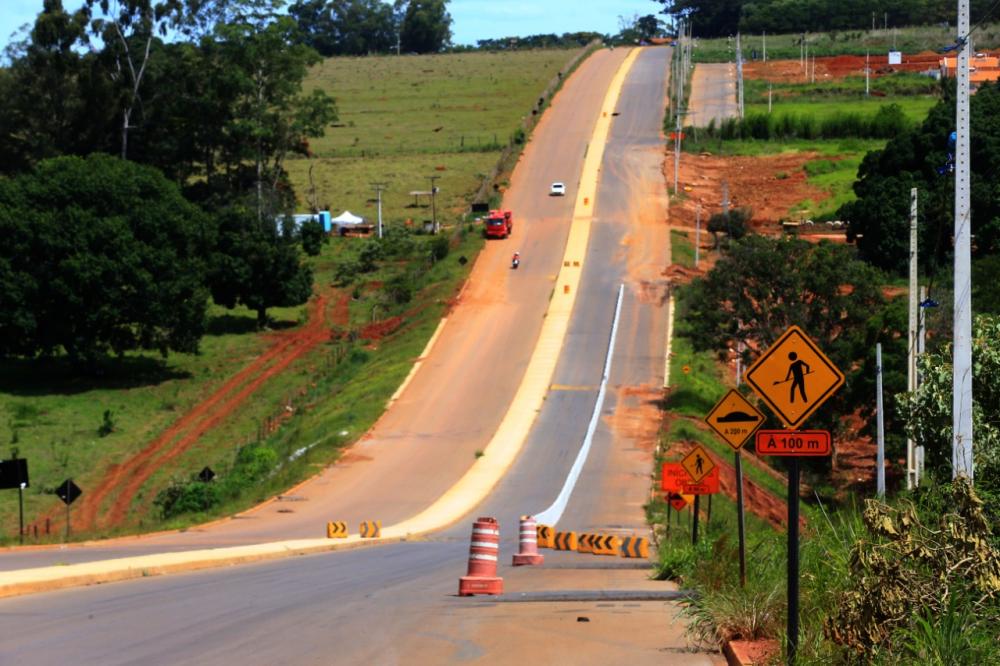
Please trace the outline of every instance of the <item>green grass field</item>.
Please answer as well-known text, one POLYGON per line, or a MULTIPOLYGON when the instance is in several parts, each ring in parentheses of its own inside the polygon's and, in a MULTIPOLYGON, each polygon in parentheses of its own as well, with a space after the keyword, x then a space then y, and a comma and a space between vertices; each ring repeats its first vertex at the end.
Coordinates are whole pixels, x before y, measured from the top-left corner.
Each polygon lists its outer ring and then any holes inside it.
MULTIPOLYGON (((938 102, 936 98, 928 96, 915 97, 889 98, 814 100, 801 101, 796 99, 773 99, 771 113, 776 116, 783 115, 812 115, 818 122, 839 114, 855 113, 864 116, 874 116, 880 108, 888 104, 895 104, 899 106, 910 121, 916 124, 924 120, 929 110, 938 102)), ((745 115, 769 113, 765 94, 764 102, 744 103, 745 115)))
MULTIPOLYGON (((383 200, 385 221, 431 219, 424 197, 416 208, 408 191, 429 189, 428 175, 438 176, 437 217, 454 230, 474 192, 497 162, 501 149, 552 79, 580 51, 554 50, 510 53, 332 59, 315 69, 307 87, 321 85, 337 98, 341 125, 312 146, 318 157, 286 163, 302 203, 310 192, 310 165, 318 199, 336 213, 345 208, 374 219, 372 180, 390 183, 383 200)), ((263 386, 234 415, 149 480, 124 531, 186 525, 203 518, 231 513, 292 485, 335 458, 340 447, 366 430, 377 418, 435 328, 448 302, 473 265, 459 263, 458 257, 474 258, 484 242, 476 233, 456 234, 447 259, 421 269, 423 287, 404 308, 408 313, 405 326, 377 344, 359 342, 320 345, 263 386), (207 465, 223 475, 233 467, 237 447, 253 440, 262 421, 279 413, 289 396, 297 407, 292 417, 264 443, 277 454, 280 466, 248 492, 204 515, 186 515, 166 523, 158 520, 151 503, 157 492, 175 480, 185 480, 207 465)), ((8 442, 29 460, 31 485, 24 495, 27 524, 58 502, 50 492, 70 476, 86 492, 96 486, 108 466, 129 457, 260 354, 270 344, 267 335, 255 332, 255 315, 244 309, 229 311, 212 306, 209 327, 198 354, 172 354, 164 363, 154 354, 132 354, 108 361, 99 376, 77 379, 58 359, 48 363, 13 362, 0 365, 0 408, 8 442), (98 435, 105 409, 111 411, 115 430, 105 438, 98 435)), ((334 239, 313 262, 316 286, 330 285, 338 260, 355 250, 356 239, 334 239)), ((393 313, 373 302, 378 297, 365 287, 350 309, 353 327, 393 313)), ((0 493, 0 543, 17 540, 17 493, 0 493)), ((279 328, 296 327, 306 319, 305 307, 269 309, 279 328)), ((399 266, 388 266, 364 277, 362 282, 383 280, 399 266)), ((77 536, 108 536, 112 532, 77 536)))
POLYGON ((382 56, 328 59, 313 69, 303 87, 307 90, 321 88, 336 99, 340 120, 322 137, 311 142, 314 158, 288 160, 287 167, 301 207, 305 209, 313 185, 319 205, 336 214, 344 210, 375 219, 376 209, 373 182, 388 183, 383 195, 383 219, 430 219, 429 201, 422 197, 417 207, 408 192, 430 190, 430 176, 439 176, 437 206, 453 219, 467 206, 469 196, 497 162, 498 157, 526 116, 530 116, 544 88, 560 74, 579 51, 555 49, 496 53, 470 53, 404 57, 382 56))
MULTIPOLYGON (((905 53, 916 53, 936 50, 955 41, 954 29, 936 26, 904 27, 894 29, 890 26, 889 30, 849 30, 805 34, 810 54, 818 57, 844 54, 863 55, 868 51, 875 53, 884 53, 895 47, 905 53)), ((713 39, 696 39, 693 56, 694 62, 726 62, 735 61, 735 38, 717 38, 713 39)), ((767 59, 794 59, 800 57, 799 34, 768 35, 766 39, 767 59)), ((1000 45, 1000 23, 984 24, 976 31, 975 45, 976 49, 992 49, 1000 45)), ((764 48, 764 39, 762 35, 742 34, 741 41, 744 57, 749 60, 753 49, 762 55, 764 48)))

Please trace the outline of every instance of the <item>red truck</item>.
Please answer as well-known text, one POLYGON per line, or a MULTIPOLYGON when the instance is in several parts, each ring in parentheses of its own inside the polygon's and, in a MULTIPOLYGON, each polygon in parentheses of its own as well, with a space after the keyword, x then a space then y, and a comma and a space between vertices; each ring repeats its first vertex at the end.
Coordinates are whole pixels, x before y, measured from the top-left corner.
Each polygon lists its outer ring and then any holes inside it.
POLYGON ((485 221, 485 232, 487 237, 506 238, 512 233, 512 212, 508 210, 495 209, 490 211, 485 221))

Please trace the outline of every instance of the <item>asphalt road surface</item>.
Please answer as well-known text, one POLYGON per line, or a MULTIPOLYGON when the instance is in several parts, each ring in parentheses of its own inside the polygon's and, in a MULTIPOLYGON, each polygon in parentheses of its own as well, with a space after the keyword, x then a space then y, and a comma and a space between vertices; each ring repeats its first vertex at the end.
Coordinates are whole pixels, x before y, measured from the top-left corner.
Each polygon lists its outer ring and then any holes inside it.
MULTIPOLYGON (((716 663, 703 655, 663 653, 675 607, 667 604, 536 604, 505 604, 455 597, 458 577, 465 573, 470 523, 478 515, 497 516, 501 526, 501 571, 508 592, 572 587, 590 580, 580 554, 546 551, 547 567, 511 569, 518 515, 544 510, 556 496, 581 444, 600 384, 618 287, 626 286, 608 393, 590 455, 559 527, 613 533, 642 532, 656 426, 655 404, 663 378, 667 288, 659 276, 669 254, 660 129, 669 49, 646 49, 639 55, 623 90, 605 154, 583 280, 549 394, 519 458, 491 495, 464 520, 432 537, 397 544, 0 600, 5 639, 0 643, 0 664, 99 663, 103 664, 450 663, 479 660, 490 663, 608 663, 609 650, 623 662, 716 663), (603 612, 601 626, 580 620, 583 607, 603 612), (601 631, 608 635, 593 652, 581 649, 601 631), (658 622, 665 628, 640 636, 627 633, 658 622)), ((513 240, 491 243, 476 265, 474 277, 432 354, 403 397, 355 452, 357 462, 336 466, 300 490, 294 513, 270 515, 273 507, 199 531, 86 548, 4 555, 6 568, 142 552, 241 543, 293 536, 316 536, 327 519, 381 518, 385 524, 408 517, 432 501, 465 471, 504 413, 529 356, 562 255, 577 173, 606 87, 625 52, 599 51, 571 78, 543 120, 514 177, 506 204, 516 212, 513 240), (546 197, 552 180, 568 183, 566 199, 546 197), (516 274, 505 266, 511 250, 520 249, 524 262, 516 274)))

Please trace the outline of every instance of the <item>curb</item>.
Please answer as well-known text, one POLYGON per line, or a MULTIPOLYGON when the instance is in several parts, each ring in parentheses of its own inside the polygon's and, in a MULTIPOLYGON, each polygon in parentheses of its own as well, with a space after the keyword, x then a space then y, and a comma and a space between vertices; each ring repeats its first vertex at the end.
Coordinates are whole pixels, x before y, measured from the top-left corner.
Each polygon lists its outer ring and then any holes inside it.
POLYGON ((277 542, 247 546, 154 554, 60 566, 53 566, 4 572, 4 582, 0 587, 0 598, 88 585, 122 581, 140 578, 274 560, 288 557, 362 548, 406 541, 405 536, 363 540, 359 537, 352 537, 347 541, 332 544, 326 539, 313 539, 277 542))

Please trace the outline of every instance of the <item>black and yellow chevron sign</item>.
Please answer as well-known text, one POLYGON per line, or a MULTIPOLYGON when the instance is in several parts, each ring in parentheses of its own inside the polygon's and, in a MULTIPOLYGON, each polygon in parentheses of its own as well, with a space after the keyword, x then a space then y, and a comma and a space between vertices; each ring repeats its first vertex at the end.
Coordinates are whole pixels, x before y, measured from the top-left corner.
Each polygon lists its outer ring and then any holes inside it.
POLYGON ((592 542, 596 535, 585 533, 579 536, 577 551, 581 553, 588 553, 592 552, 592 542))
POLYGON ((629 558, 649 558, 649 543, 647 538, 639 537, 625 537, 622 541, 620 553, 622 557, 629 558))
POLYGON ((360 525, 359 533, 362 538, 378 538, 380 535, 381 525, 381 521, 363 521, 360 525))
POLYGON ((604 555, 617 556, 620 546, 620 537, 609 535, 595 535, 592 544, 592 553, 596 555, 604 555))
POLYGON ((327 522, 327 538, 346 538, 348 535, 347 523, 342 521, 327 522))
POLYGON ((554 548, 554 529, 550 526, 540 524, 536 526, 537 544, 538 548, 554 548))
POLYGON ((557 550, 567 550, 576 551, 578 547, 578 538, 576 532, 568 531, 570 532, 555 532, 554 547, 557 550))

